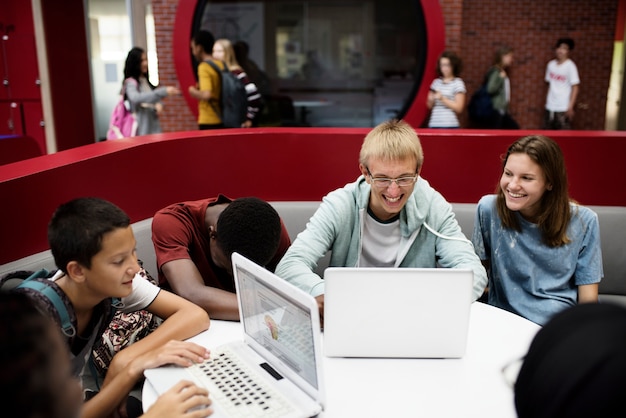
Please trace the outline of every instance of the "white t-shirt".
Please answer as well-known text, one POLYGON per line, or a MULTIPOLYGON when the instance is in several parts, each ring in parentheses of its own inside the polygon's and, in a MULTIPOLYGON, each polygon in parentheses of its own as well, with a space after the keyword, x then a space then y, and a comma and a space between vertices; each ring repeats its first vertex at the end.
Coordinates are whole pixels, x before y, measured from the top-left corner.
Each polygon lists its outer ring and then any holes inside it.
MULTIPOLYGON (((144 309, 156 298, 161 289, 150 282, 138 273, 137 273, 133 280, 132 287, 133 285, 132 292, 126 297, 121 299, 123 305, 118 309, 125 313, 133 312, 144 309)), ((59 269, 50 280, 56 281, 65 274, 59 269)))
MULTIPOLYGON (((131 294, 126 297, 121 299, 122 304, 119 310, 126 313, 132 312, 144 309, 154 301, 161 289, 150 282, 138 273, 135 276, 132 283, 133 287, 131 294)), ((80 354, 71 356, 72 370, 73 374, 77 376, 82 374, 85 365, 91 353, 96 337, 100 337, 96 331, 100 329, 100 321, 105 318, 101 318, 99 322, 94 326, 93 330, 80 354)), ((56 281, 65 274, 59 269, 57 272, 50 280, 56 281)))
POLYGON ((394 267, 395 265, 401 240, 400 223, 399 219, 386 223, 378 221, 368 214, 364 218, 364 223, 361 254, 359 262, 359 267, 394 267))
POLYGON ((570 59, 565 60, 563 63, 559 64, 557 60, 553 59, 548 64, 546 68, 545 81, 549 83, 549 90, 547 96, 545 108, 549 111, 556 112, 564 112, 568 110, 572 90, 572 86, 580 84, 579 75, 575 63, 570 59))

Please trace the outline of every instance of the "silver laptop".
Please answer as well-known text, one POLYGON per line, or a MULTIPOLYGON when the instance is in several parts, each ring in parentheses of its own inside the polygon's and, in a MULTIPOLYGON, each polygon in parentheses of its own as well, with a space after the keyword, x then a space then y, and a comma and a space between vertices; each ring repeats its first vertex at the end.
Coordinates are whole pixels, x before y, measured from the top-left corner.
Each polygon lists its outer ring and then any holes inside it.
POLYGON ((435 268, 335 268, 327 268, 324 273, 325 285, 324 308, 324 353, 328 357, 410 358, 459 358, 465 354, 472 297, 473 275, 472 270, 435 268))
POLYGON ((243 340, 211 348, 211 360, 186 368, 168 366, 144 371, 147 380, 159 395, 166 391, 182 379, 191 380, 209 390, 215 417, 253 416, 258 417, 308 417, 317 415, 323 410, 324 398, 320 339, 321 335, 318 306, 314 298, 239 254, 232 255, 233 268, 243 332, 243 340))

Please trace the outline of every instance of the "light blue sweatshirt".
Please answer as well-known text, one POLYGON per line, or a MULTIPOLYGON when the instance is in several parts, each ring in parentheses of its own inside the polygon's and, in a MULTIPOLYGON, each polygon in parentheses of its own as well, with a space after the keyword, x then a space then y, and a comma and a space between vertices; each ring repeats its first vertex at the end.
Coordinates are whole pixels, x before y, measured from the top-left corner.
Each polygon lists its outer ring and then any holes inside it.
MULTIPOLYGON (((361 238, 370 195, 370 185, 366 182, 365 177, 361 176, 356 181, 332 192, 325 196, 319 208, 311 218, 304 231, 299 234, 276 268, 276 274, 314 296, 324 294, 324 280, 313 272, 322 257, 331 249, 330 267, 358 267, 361 253, 361 238)), ((415 186, 414 190, 400 214, 401 241, 395 267, 450 268, 467 268, 474 271, 473 295, 475 300, 481 296, 487 283, 486 271, 474 251, 472 245, 464 236, 449 203, 420 176, 415 186)))

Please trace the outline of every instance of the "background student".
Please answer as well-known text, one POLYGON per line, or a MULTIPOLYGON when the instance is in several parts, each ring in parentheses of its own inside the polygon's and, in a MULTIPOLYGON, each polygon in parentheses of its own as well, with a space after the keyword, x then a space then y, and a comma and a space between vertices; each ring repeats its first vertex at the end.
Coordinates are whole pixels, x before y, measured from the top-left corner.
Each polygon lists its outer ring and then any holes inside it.
POLYGON ((222 195, 212 198, 176 203, 159 210, 152 219, 152 237, 155 249, 161 287, 169 289, 203 308, 215 319, 238 320, 239 316, 231 258, 232 252, 237 252, 272 271, 291 243, 288 233, 275 209, 268 203, 257 198, 247 197, 232 200, 222 195))
POLYGON ((258 90, 256 85, 249 79, 247 74, 236 60, 234 49, 231 42, 227 39, 222 38, 215 41, 212 53, 213 60, 220 60, 225 62, 229 70, 236 75, 239 80, 244 84, 248 101, 248 105, 246 114, 246 118, 241 127, 250 127, 259 125, 257 117, 261 109, 262 104, 261 95, 258 90))
POLYGON ((458 117, 463 111, 465 107, 466 93, 465 82, 459 77, 462 67, 461 59, 453 52, 449 51, 444 51, 438 59, 437 70, 438 77, 431 84, 427 99, 427 108, 432 109, 428 124, 428 128, 459 128, 460 125, 458 117))
MULTIPOLYGON (((143 375, 143 370, 170 363, 187 366, 209 357, 208 351, 199 345, 181 341, 208 329, 209 319, 205 311, 182 298, 159 288, 137 274, 139 270, 135 249, 136 244, 129 218, 121 209, 109 202, 98 198, 79 198, 60 205, 53 215, 48 228, 48 237, 51 251, 59 270, 50 280, 49 285, 63 302, 71 320, 71 331, 65 331, 72 358, 72 373, 77 376, 87 372, 85 365, 94 345, 111 318, 110 310, 118 308, 124 312, 144 309, 164 319, 163 323, 148 336, 124 349, 114 356, 100 390, 85 403, 81 417, 98 417, 111 415, 119 406, 125 408, 127 395, 143 375)), ((28 288, 15 290, 26 294, 38 303, 54 317, 58 317, 49 304, 45 304, 40 292, 28 288)))
POLYGON ((419 175, 424 161, 423 151, 415 130, 404 121, 392 120, 380 124, 368 133, 362 144, 359 160, 361 175, 356 181, 326 195, 318 209, 277 266, 276 274, 316 297, 322 316, 324 300, 324 280, 312 271, 327 251, 331 251, 330 267, 425 267, 468 268, 474 271, 474 299, 481 296, 487 282, 486 273, 455 218, 451 205, 419 175))
POLYGON ((491 95, 493 107, 496 111, 486 123, 485 128, 498 129, 519 129, 519 125, 511 115, 509 107, 511 96, 511 84, 508 72, 513 63, 514 57, 514 53, 512 48, 508 46, 504 46, 495 51, 493 66, 489 71, 487 77, 487 92, 491 95))
POLYGON ((156 87, 150 83, 148 75, 148 63, 146 53, 142 48, 134 47, 129 52, 125 62, 123 91, 131 105, 131 109, 135 114, 137 121, 137 128, 136 135, 141 135, 152 134, 161 132, 159 117, 163 110, 163 104, 160 100, 168 96, 180 94, 180 90, 176 87, 172 86, 164 86, 156 87))
POLYGON ((545 107, 544 129, 571 129, 571 122, 574 116, 574 110, 579 90, 580 80, 576 64, 569 58, 569 54, 574 48, 574 41, 570 38, 562 38, 557 40, 555 48, 555 59, 549 61, 546 67, 545 82, 548 83, 548 90, 545 107))
MULTIPOLYGON (((80 381, 71 372, 70 356, 66 344, 56 324, 39 310, 34 301, 27 296, 16 292, 3 293, 0 296, 0 359, 0 395, 4 415, 14 418, 64 418, 81 416, 82 400, 80 381)), ((211 405, 207 391, 196 386, 189 382, 180 382, 157 400, 142 418, 198 418, 210 415, 213 411, 209 408, 201 408, 196 411, 189 411, 193 408, 211 405)))
POLYGON ((574 202, 569 198, 567 174, 564 160, 560 147, 550 138, 540 135, 532 135, 521 138, 509 146, 502 164, 502 173, 496 195, 487 195, 480 199, 477 208, 473 238, 475 250, 489 271, 489 285, 488 300, 489 304, 502 308, 542 325, 558 312, 577 303, 598 302, 598 284, 603 276, 598 217, 593 211, 574 202))
POLYGON ((214 37, 210 31, 200 30, 193 36, 190 46, 192 54, 198 62, 197 73, 197 84, 194 86, 189 86, 188 91, 191 97, 198 100, 198 126, 200 130, 222 128, 223 124, 218 112, 220 108, 220 88, 221 90, 220 75, 205 61, 210 60, 222 71, 224 68, 224 62, 212 59, 212 52, 214 44, 214 37))

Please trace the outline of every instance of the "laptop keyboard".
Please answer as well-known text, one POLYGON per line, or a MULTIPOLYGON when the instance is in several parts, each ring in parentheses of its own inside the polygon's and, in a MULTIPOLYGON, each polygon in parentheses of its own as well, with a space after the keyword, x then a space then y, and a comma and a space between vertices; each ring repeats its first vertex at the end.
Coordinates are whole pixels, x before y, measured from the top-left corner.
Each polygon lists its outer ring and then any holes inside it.
POLYGON ((267 387, 261 377, 254 371, 248 368, 242 360, 233 352, 227 348, 223 348, 218 351, 212 350, 211 358, 203 362, 190 367, 189 370, 198 381, 208 389, 209 395, 215 403, 219 404, 227 415, 233 417, 280 417, 294 412, 295 408, 284 396, 273 389, 267 387))

